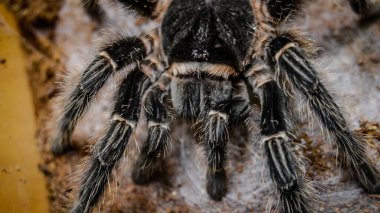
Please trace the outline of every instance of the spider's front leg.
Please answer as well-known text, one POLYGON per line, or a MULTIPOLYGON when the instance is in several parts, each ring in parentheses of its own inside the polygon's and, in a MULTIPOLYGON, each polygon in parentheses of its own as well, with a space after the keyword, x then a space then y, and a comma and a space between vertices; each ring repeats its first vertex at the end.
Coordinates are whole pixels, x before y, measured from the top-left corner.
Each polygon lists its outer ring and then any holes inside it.
POLYGON ((268 52, 269 62, 275 70, 276 81, 280 85, 284 85, 284 90, 288 90, 287 94, 294 92, 300 93, 306 101, 309 108, 322 125, 329 133, 335 137, 337 143, 339 156, 342 164, 348 168, 358 180, 361 185, 370 193, 380 193, 380 174, 374 163, 370 160, 365 150, 364 139, 349 129, 347 122, 344 117, 339 106, 335 103, 334 99, 321 82, 316 72, 307 58, 298 41, 302 40, 289 32, 288 34, 283 34, 273 39, 269 44, 268 52))
POLYGON ((135 129, 140 115, 140 103, 144 93, 151 84, 150 79, 142 72, 137 68, 131 72, 123 82, 116 97, 116 103, 111 118, 112 120, 104 137, 95 145, 89 165, 83 175, 79 193, 79 197, 72 210, 70 211, 73 213, 88 213, 97 203, 104 191, 104 189, 109 180, 112 171, 115 167, 122 156, 131 136, 135 129))
POLYGON ((223 198, 227 191, 227 180, 225 168, 224 169, 227 157, 226 147, 228 142, 229 142, 228 129, 230 123, 241 122, 245 120, 249 114, 250 109, 249 102, 239 97, 236 97, 230 100, 220 101, 213 104, 210 109, 206 110, 204 114, 201 117, 201 141, 207 156, 207 164, 206 187, 209 196, 214 200, 219 201, 223 198))
POLYGON ((54 141, 53 142, 52 151, 56 154, 60 154, 65 152, 70 148, 71 142, 71 135, 78 121, 85 112, 93 99, 97 93, 103 86, 109 78, 118 71, 127 66, 136 63, 152 52, 154 40, 151 36, 141 37, 142 38, 128 37, 122 38, 101 48, 100 52, 83 73, 80 79, 80 82, 64 101, 63 111, 60 115, 58 123, 58 131, 54 141))

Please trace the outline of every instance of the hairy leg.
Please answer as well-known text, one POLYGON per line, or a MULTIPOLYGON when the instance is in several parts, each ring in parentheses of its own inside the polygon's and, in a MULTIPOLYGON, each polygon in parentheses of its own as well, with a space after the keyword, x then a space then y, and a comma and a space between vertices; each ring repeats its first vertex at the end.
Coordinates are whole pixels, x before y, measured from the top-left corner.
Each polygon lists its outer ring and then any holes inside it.
POLYGON ((227 179, 225 169, 224 167, 227 159, 226 146, 229 141, 228 128, 230 123, 241 122, 247 118, 250 109, 249 102, 239 97, 234 97, 236 98, 215 103, 206 114, 202 116, 201 133, 201 139, 207 158, 206 188, 209 195, 213 200, 221 200, 227 192, 227 179))
POLYGON ((149 78, 139 70, 135 68, 127 77, 123 82, 116 97, 116 102, 112 116, 112 120, 105 135, 95 146, 88 166, 82 177, 78 200, 71 211, 73 213, 88 213, 97 203, 104 191, 106 185, 109 181, 111 173, 121 158, 128 143, 131 135, 134 131, 137 124, 140 113, 140 103, 144 93, 151 83, 149 78))
POLYGON ((266 155, 269 174, 275 186, 274 201, 269 208, 277 208, 282 212, 290 213, 291 212, 315 212, 314 201, 316 197, 313 193, 313 189, 304 175, 305 171, 298 156, 295 155, 291 147, 291 128, 287 121, 291 119, 285 109, 285 101, 283 93, 277 84, 273 79, 272 74, 268 71, 268 67, 258 65, 249 67, 247 71, 248 78, 254 89, 260 95, 261 109, 261 119, 260 123, 261 135, 261 144, 266 155))
POLYGON ((52 151, 56 154, 62 154, 70 148, 71 139, 71 135, 78 121, 83 115, 99 90, 101 89, 106 82, 112 75, 126 66, 138 62, 151 52, 153 44, 153 39, 148 36, 147 37, 135 38, 128 37, 122 38, 101 48, 97 57, 90 64, 83 73, 80 79, 80 82, 64 101, 63 110, 59 118, 58 125, 58 131, 54 141, 53 142, 52 151))
POLYGON ((268 46, 268 57, 269 62, 275 71, 276 80, 279 85, 288 85, 289 87, 284 86, 284 90, 293 90, 286 94, 295 93, 300 93, 307 103, 308 107, 326 130, 335 138, 337 143, 339 156, 342 164, 348 168, 358 180, 361 185, 370 193, 380 193, 380 174, 374 163, 370 160, 365 150, 365 143, 363 138, 353 132, 349 127, 339 107, 331 95, 321 82, 317 74, 300 45, 297 41, 303 40, 300 38, 296 38, 291 34, 283 34, 273 39, 268 46))
POLYGON ((171 80, 169 74, 163 74, 160 78, 147 92, 143 101, 143 106, 146 115, 148 128, 148 137, 144 144, 132 173, 132 177, 135 183, 140 184, 144 184, 150 181, 157 167, 156 166, 160 159, 164 158, 169 148, 171 142, 170 131, 170 125, 171 117, 169 113, 168 106, 166 106, 165 97, 168 97, 171 80))

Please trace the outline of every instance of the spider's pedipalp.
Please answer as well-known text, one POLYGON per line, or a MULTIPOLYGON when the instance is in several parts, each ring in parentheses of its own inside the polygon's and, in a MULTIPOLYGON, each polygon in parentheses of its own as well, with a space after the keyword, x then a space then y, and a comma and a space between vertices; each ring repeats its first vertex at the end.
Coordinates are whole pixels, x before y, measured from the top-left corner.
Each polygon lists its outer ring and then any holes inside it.
POLYGON ((138 69, 134 69, 123 82, 116 97, 116 103, 112 114, 111 123, 104 137, 95 145, 89 166, 83 175, 78 199, 71 212, 76 213, 90 212, 93 207, 97 202, 104 191, 105 187, 108 182, 112 171, 120 160, 129 141, 131 135, 135 130, 140 114, 140 103, 144 93, 151 84, 150 79, 138 69))
POLYGON ((227 157, 226 146, 229 141, 228 128, 230 122, 244 121, 248 115, 250 110, 249 106, 249 102, 239 97, 237 97, 227 100, 218 102, 212 105, 209 111, 205 112, 201 119, 201 135, 200 137, 207 156, 207 165, 206 188, 208 193, 213 200, 221 200, 227 191, 227 179, 225 169, 224 167, 226 162, 227 157))
POLYGON ((131 126, 125 122, 120 120, 113 121, 107 132, 106 136, 100 140, 99 144, 103 145, 103 150, 98 150, 102 153, 96 153, 97 156, 93 156, 90 164, 84 173, 78 199, 70 212, 73 213, 89 213, 93 207, 98 201, 100 197, 104 192, 105 186, 108 182, 112 171, 116 165, 117 161, 121 158, 128 141, 133 130, 131 126), (108 151, 105 147, 109 147, 108 151))
POLYGON ((138 159, 132 173, 132 177, 135 183, 140 184, 144 184, 150 181, 151 177, 155 171, 154 171, 158 158, 164 158, 169 148, 171 142, 170 131, 170 115, 165 102, 165 98, 168 94, 167 90, 170 82, 169 80, 165 80, 166 76, 162 76, 159 81, 147 91, 143 105, 147 119, 148 131, 148 138, 143 145, 138 159))
POLYGON ((213 111, 209 111, 208 115, 205 116, 202 126, 202 142, 204 146, 207 157, 207 165, 206 188, 208 193, 212 199, 217 200, 221 200, 227 192, 227 179, 225 169, 224 167, 227 159, 226 146, 229 140, 228 131, 228 116, 225 112, 213 111))
POLYGON ((378 0, 348 0, 354 12, 358 14, 363 17, 366 17, 379 15, 380 9, 380 1, 378 0))
POLYGON ((337 143, 339 156, 342 164, 350 169, 359 182, 368 192, 375 193, 380 193, 380 173, 371 161, 365 151, 364 139, 349 129, 347 122, 344 117, 339 106, 335 103, 334 99, 321 82, 316 72, 311 64, 306 57, 299 45, 292 40, 292 38, 288 36, 280 36, 271 41, 269 48, 270 62, 275 69, 276 79, 280 85, 290 84, 295 91, 293 92, 299 92, 306 101, 308 106, 315 116, 321 123, 323 128, 327 129, 329 133, 335 137, 337 143))
POLYGON ((62 112, 59 119, 59 124, 58 133, 53 143, 52 149, 53 153, 58 154, 65 152, 70 148, 71 142, 71 135, 78 121, 83 115, 97 93, 111 76, 124 67, 139 61, 150 53, 151 43, 143 41, 151 39, 148 37, 146 38, 123 38, 103 47, 94 61, 90 63, 90 64, 81 76, 79 84, 74 89, 65 100, 62 112))

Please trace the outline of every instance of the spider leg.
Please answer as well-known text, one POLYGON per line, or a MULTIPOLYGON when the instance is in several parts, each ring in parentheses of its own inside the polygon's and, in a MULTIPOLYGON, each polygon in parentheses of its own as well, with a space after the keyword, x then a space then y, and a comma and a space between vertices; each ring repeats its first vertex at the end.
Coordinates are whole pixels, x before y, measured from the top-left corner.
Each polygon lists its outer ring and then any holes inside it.
POLYGON ((239 97, 235 97, 235 98, 228 100, 218 102, 211 107, 207 114, 203 115, 201 127, 202 134, 201 139, 203 145, 207 156, 207 164, 206 187, 208 193, 211 198, 218 201, 221 200, 227 191, 227 179, 225 169, 224 167, 227 159, 226 146, 229 140, 228 131, 228 127, 230 122, 240 121, 245 119, 248 115, 250 110, 249 106, 249 102, 239 97))
POLYGON ((90 212, 92 208, 96 204, 103 193, 105 187, 109 180, 112 171, 120 160, 129 141, 131 135, 134 131, 137 124, 140 113, 140 103, 143 95, 151 83, 150 79, 142 72, 138 69, 136 69, 131 72, 123 82, 116 97, 116 103, 112 115, 112 120, 104 137, 95 145, 89 166, 83 175, 78 199, 71 212, 76 213, 90 212))
POLYGON ((309 108, 322 125, 329 133, 335 137, 337 143, 339 156, 344 166, 347 166, 357 179, 362 186, 370 193, 380 193, 380 173, 368 156, 365 150, 364 139, 350 130, 346 121, 339 107, 335 102, 332 96, 320 81, 316 72, 307 58, 300 46, 296 41, 297 39, 287 34, 283 34, 273 39, 269 44, 268 53, 270 62, 275 71, 276 80, 279 85, 287 85, 295 91, 299 92, 307 102, 309 108))
POLYGON ((289 127, 286 121, 288 116, 285 109, 285 101, 283 93, 277 84, 272 78, 272 74, 267 71, 267 67, 258 65, 250 68, 249 73, 247 77, 249 81, 253 86, 255 91, 259 94, 261 102, 261 119, 260 123, 261 135, 261 144, 267 159, 268 170, 275 187, 274 200, 279 202, 271 206, 280 208, 280 210, 287 213, 294 212, 313 212, 313 201, 315 197, 313 193, 313 189, 304 175, 305 171, 298 157, 293 152, 291 145, 292 139, 289 127))
POLYGON ((147 93, 145 97, 144 105, 143 105, 147 119, 148 127, 148 139, 144 144, 132 173, 132 177, 135 183, 140 184, 144 184, 150 181, 153 173, 154 167, 158 158, 163 158, 168 150, 171 141, 170 132, 170 116, 165 101, 165 97, 169 94, 168 91, 170 80, 167 76, 163 75, 157 84, 153 86, 147 93))
POLYGON ((103 47, 97 57, 90 64, 83 73, 78 84, 65 100, 62 113, 59 118, 58 131, 53 143, 52 149, 53 153, 58 154, 64 153, 70 148, 71 136, 77 122, 82 116, 99 90, 103 87, 109 77, 126 66, 138 62, 152 51, 153 42, 153 38, 146 36, 147 37, 136 38, 130 37, 122 38, 114 42, 103 47))

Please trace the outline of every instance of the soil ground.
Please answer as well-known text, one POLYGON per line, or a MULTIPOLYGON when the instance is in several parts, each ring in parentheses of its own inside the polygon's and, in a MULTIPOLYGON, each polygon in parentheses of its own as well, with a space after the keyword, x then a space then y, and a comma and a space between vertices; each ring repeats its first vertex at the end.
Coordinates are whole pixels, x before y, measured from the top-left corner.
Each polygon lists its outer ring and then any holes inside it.
MULTIPOLYGON (((95 143, 104 130, 112 95, 122 75, 118 76, 105 87, 97 97, 97 101, 75 131, 74 142, 76 149, 64 156, 56 157, 49 152, 58 104, 53 100, 63 90, 58 84, 69 71, 80 72, 88 62, 100 40, 107 41, 104 31, 122 32, 134 35, 146 32, 155 27, 157 23, 145 23, 146 20, 136 18, 127 10, 116 9, 106 1, 102 1, 107 17, 102 24, 95 22, 84 12, 79 0, 46 1, 42 0, 26 1, 6 0, 19 19, 19 23, 24 35, 24 46, 29 56, 29 76, 34 98, 39 127, 37 135, 42 156, 44 160, 39 167, 47 179, 51 212, 66 212, 75 199, 76 179, 81 170, 80 164, 82 158, 88 155, 89 145, 95 143)), ((165 175, 161 175, 155 182, 145 186, 139 186, 132 183, 130 173, 137 150, 137 145, 145 138, 144 131, 138 131, 128 150, 125 163, 123 163, 102 202, 95 211, 102 212, 262 212, 268 200, 272 185, 262 173, 263 163, 258 144, 241 136, 233 137, 234 142, 230 144, 230 161, 228 165, 229 192, 222 202, 210 201, 204 188, 204 167, 202 163, 202 154, 197 145, 190 125, 179 120, 173 127, 173 150, 165 162, 165 175)), ((369 25, 360 21, 347 5, 321 0, 306 7, 304 14, 297 18, 295 25, 309 34, 322 48, 320 55, 322 59, 317 61, 318 68, 344 108, 353 128, 366 135, 370 155, 380 169, 380 115, 379 111, 380 95, 380 22, 375 21, 369 25)), ((336 161, 336 148, 334 143, 323 137, 318 127, 311 122, 305 121, 301 123, 297 141, 300 149, 307 158, 307 176, 312 179, 320 192, 321 199, 320 210, 324 212, 378 212, 380 208, 380 196, 367 194, 343 171, 339 170, 336 161)))

